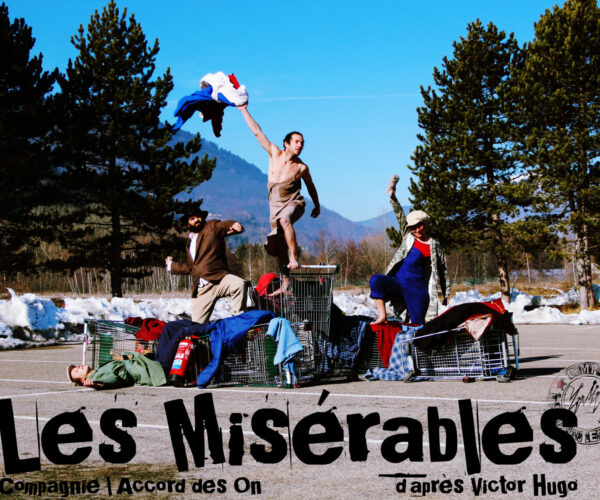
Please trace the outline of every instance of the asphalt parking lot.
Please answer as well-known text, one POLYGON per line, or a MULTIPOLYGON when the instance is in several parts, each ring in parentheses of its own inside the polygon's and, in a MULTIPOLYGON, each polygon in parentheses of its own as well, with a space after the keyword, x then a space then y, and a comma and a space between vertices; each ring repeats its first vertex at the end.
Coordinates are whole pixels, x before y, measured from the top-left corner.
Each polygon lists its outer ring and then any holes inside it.
MULTIPOLYGON (((563 368, 586 362, 600 362, 600 325, 521 325, 518 378, 506 384, 494 380, 465 383, 458 381, 417 382, 365 381, 326 383, 289 390, 275 387, 182 388, 168 387, 138 387, 101 391, 73 386, 66 381, 65 366, 81 361, 81 345, 0 352, 0 398, 3 402, 2 428, 3 448, 0 496, 31 498, 31 484, 48 488, 61 481, 76 483, 91 497, 116 496, 191 498, 199 496, 282 498, 391 498, 404 495, 431 498, 466 498, 479 497, 532 498, 540 496, 594 499, 600 485, 597 462, 600 458, 600 444, 576 444, 575 454, 565 463, 552 463, 540 445, 554 445, 558 456, 558 440, 541 429, 541 419, 550 406, 549 397, 563 368), (170 435, 167 413, 181 419, 184 411, 194 427, 196 413, 211 416, 211 397, 218 425, 224 463, 212 463, 219 452, 208 447, 215 435, 209 428, 204 450, 196 449, 196 460, 205 458, 203 466, 196 466, 191 448, 185 445, 188 471, 178 471, 174 450, 177 445, 170 435), (53 445, 53 427, 60 414, 77 415, 92 428, 92 436, 79 435, 79 442, 53 445), (13 422, 20 464, 40 456, 41 470, 6 475, 6 449, 13 422), (517 423, 520 443, 490 444, 494 423, 508 411, 517 423), (134 425, 123 427, 130 439, 123 441, 105 424, 116 409, 135 416, 134 425), (69 465, 52 463, 56 447, 64 457, 85 446, 92 449, 80 463, 69 465), (497 447, 503 457, 523 453, 527 456, 515 464, 504 464, 491 457, 497 447), (109 463, 106 445, 113 445, 114 455, 129 458, 125 464, 109 463), (443 445, 455 430, 457 441, 456 452, 443 445), (324 443, 307 444, 308 435, 325 434, 324 443), (256 460, 261 449, 273 464, 256 460), (277 420, 283 415, 290 424, 278 427, 277 420), (9 418, 6 399, 10 401, 14 418, 9 418), (434 437, 439 434, 442 445, 438 451, 434 437), (262 424, 277 431, 258 430, 262 424), (435 413, 445 423, 435 424, 435 413), (315 423, 309 433, 306 429, 309 422, 315 423)), ((578 409, 579 426, 588 429, 598 427, 600 391, 592 388, 584 405, 578 409)), ((511 425, 503 425, 498 433, 515 432, 511 425)), ((66 424, 59 431, 64 434, 74 429, 66 424)))

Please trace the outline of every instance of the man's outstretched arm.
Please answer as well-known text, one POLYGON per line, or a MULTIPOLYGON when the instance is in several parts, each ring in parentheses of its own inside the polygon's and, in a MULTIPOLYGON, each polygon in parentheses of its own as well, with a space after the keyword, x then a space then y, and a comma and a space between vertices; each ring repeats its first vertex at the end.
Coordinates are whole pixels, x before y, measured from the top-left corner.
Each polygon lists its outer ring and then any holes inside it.
POLYGON ((269 141, 258 124, 253 118, 250 114, 247 109, 247 104, 243 105, 237 106, 245 120, 248 126, 251 131, 257 138, 260 144, 268 153, 270 155, 272 154, 273 148, 277 148, 274 144, 269 141))
POLYGON ((320 213, 320 205, 317 191, 312 180, 308 167, 306 167, 302 175, 305 185, 312 200, 314 205, 314 208, 311 213, 311 217, 316 218, 320 213))

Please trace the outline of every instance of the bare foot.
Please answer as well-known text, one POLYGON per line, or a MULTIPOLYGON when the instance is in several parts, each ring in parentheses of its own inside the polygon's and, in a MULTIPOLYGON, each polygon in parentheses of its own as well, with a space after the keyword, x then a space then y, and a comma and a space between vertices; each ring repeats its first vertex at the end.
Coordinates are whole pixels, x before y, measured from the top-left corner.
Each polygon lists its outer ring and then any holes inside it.
POLYGON ((291 257, 290 256, 290 261, 287 266, 290 269, 297 269, 299 266, 299 264, 297 260, 291 257))
POLYGON ((386 323, 387 320, 385 316, 381 317, 379 317, 374 321, 369 324, 373 325, 382 324, 386 323))
POLYGON ((282 285, 280 289, 280 293, 282 293, 287 296, 291 295, 291 291, 289 288, 289 281, 288 277, 284 275, 282 281, 282 285))

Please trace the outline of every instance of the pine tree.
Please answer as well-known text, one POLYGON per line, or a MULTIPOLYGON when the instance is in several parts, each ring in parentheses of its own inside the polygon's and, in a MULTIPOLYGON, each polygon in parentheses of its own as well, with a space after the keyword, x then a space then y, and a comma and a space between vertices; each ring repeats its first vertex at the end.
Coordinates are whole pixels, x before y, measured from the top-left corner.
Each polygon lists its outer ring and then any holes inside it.
POLYGON ((529 282, 531 278, 531 266, 534 261, 547 262, 553 260, 557 260, 562 261, 564 254, 561 250, 559 237, 552 229, 552 219, 545 214, 533 215, 511 223, 510 230, 510 245, 515 256, 520 256, 525 259, 525 262, 528 273, 528 278, 529 282))
POLYGON ((600 135, 600 12, 596 0, 567 0, 564 5, 545 12, 535 26, 535 37, 527 47, 527 54, 523 68, 515 73, 515 93, 519 100, 514 112, 520 126, 519 146, 525 160, 534 166, 535 181, 544 197, 546 211, 560 217, 563 223, 558 227, 565 233, 572 232, 575 240, 575 255, 577 266, 581 307, 585 309, 594 304, 591 267, 592 241, 599 228, 600 188, 600 135))
POLYGON ((510 76, 510 66, 518 64, 521 55, 517 42, 512 34, 508 36, 491 22, 485 29, 479 20, 468 25, 466 37, 453 44, 453 58, 443 58, 442 70, 434 68, 435 89, 420 87, 425 104, 417 109, 419 125, 423 132, 417 136, 421 143, 417 147, 412 158, 414 164, 409 167, 416 176, 416 182, 412 179, 410 189, 415 207, 426 210, 432 218, 432 231, 445 247, 464 245, 483 251, 491 249, 497 260, 501 292, 505 301, 510 301, 510 287, 505 244, 508 218, 517 214, 519 205, 526 204, 530 186, 525 182, 517 182, 521 167, 511 155, 511 126, 506 117, 506 101, 503 89, 510 76))
POLYGON ((51 115, 47 100, 55 80, 55 73, 44 72, 42 68, 42 56, 30 57, 35 42, 32 32, 23 19, 15 19, 11 24, 7 6, 3 3, 0 7, 0 44, 3 54, 0 60, 0 246, 0 270, 5 271, 26 271, 31 268, 31 259, 36 238, 44 231, 38 225, 39 220, 34 210, 47 199, 47 186, 52 174, 51 164, 47 159, 47 145, 46 138, 51 127, 51 115))
POLYGON ((153 80, 156 56, 159 51, 158 40, 149 48, 141 27, 132 15, 127 21, 125 8, 121 14, 112 0, 101 12, 95 11, 85 32, 83 25, 71 40, 79 52, 75 60, 69 62, 65 75, 58 78, 63 92, 56 98, 64 113, 58 128, 57 141, 60 145, 64 170, 61 180, 65 191, 65 207, 68 217, 63 218, 61 237, 73 255, 66 265, 75 268, 82 265, 110 270, 113 296, 122 296, 122 279, 144 275, 143 266, 156 261, 162 238, 172 225, 175 212, 181 212, 184 204, 173 199, 176 195, 210 178, 216 162, 205 157, 201 160, 196 154, 201 146, 200 135, 186 143, 172 143, 172 131, 160 122, 159 115, 173 86, 170 71, 153 80))

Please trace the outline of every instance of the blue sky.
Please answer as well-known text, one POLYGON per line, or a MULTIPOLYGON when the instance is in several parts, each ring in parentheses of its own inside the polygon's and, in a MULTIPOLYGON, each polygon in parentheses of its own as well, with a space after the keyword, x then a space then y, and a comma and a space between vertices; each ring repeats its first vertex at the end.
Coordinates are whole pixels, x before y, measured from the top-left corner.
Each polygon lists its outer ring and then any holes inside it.
MULTIPOLYGON (((149 41, 159 40, 161 50, 157 58, 157 76, 170 67, 175 86, 161 117, 173 123, 173 113, 178 99, 198 89, 201 76, 218 71, 233 73, 247 86, 250 97, 249 110, 272 142, 279 144, 286 133, 297 129, 304 134, 306 143, 302 158, 310 168, 322 204, 354 221, 375 217, 390 209, 384 194, 390 175, 399 174, 398 196, 403 205, 409 204, 410 156, 419 142, 416 109, 422 102, 418 86, 432 84, 433 66, 441 67, 442 57, 452 55, 452 42, 466 35, 467 24, 479 18, 486 24, 491 21, 507 33, 513 32, 521 45, 534 37, 534 24, 547 8, 552 8, 557 2, 538 0, 371 0, 305 0, 301 2, 246 0, 216 2, 201 0, 118 0, 117 4, 135 16, 149 41)), ((82 23, 86 28, 95 9, 101 10, 107 1, 85 0, 5 0, 11 18, 24 17, 37 41, 33 53, 44 53, 44 68, 64 71, 68 60, 78 55, 69 41, 82 23)), ((194 116, 184 127, 255 164, 266 173, 268 158, 235 108, 226 109, 221 138, 215 138, 209 124, 194 116)))

